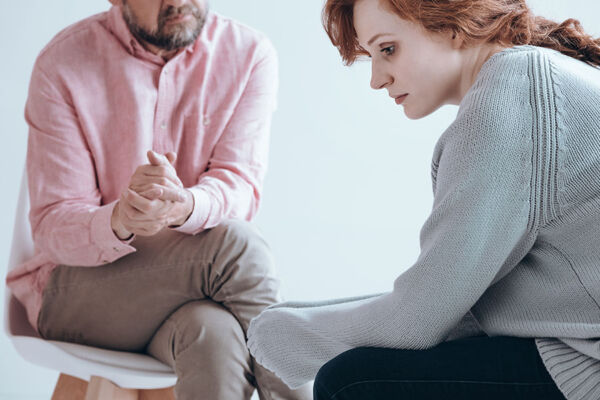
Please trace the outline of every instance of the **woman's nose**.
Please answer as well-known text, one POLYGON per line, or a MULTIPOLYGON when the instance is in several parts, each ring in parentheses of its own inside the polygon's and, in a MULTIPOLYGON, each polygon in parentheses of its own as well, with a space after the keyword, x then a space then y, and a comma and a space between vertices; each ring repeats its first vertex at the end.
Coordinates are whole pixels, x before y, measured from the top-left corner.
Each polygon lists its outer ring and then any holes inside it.
POLYGON ((377 90, 382 89, 389 85, 393 81, 392 77, 380 68, 373 61, 372 66, 372 73, 370 85, 373 89, 377 90))

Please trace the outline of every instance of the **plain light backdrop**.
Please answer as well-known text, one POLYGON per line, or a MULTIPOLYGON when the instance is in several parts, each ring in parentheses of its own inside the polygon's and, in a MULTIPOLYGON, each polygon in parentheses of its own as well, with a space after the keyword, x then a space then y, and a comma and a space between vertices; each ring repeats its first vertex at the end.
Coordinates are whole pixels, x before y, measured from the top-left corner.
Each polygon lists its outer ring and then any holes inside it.
MULTIPOLYGON (((420 228, 431 208, 430 160, 436 140, 456 115, 457 107, 446 107, 421 121, 409 121, 385 92, 375 92, 369 88, 370 64, 363 62, 349 68, 343 66, 337 52, 331 45, 320 24, 322 0, 283 1, 279 0, 209 0, 213 10, 241 21, 266 33, 277 48, 280 61, 280 81, 279 108, 274 117, 269 171, 264 190, 264 201, 256 221, 270 243, 277 261, 286 299, 311 300, 363 294, 391 290, 393 279, 411 266, 418 256, 420 228)), ((0 19, 0 49, 4 55, 0 67, 0 131, 4 147, 0 155, 1 194, 0 199, 0 275, 5 276, 19 185, 25 159, 27 132, 23 112, 31 70, 37 54, 54 35, 65 27, 87 16, 108 9, 108 0, 31 0, 5 2, 0 19)), ((0 399, 49 399, 58 373, 31 365, 20 359, 5 336, 0 334, 0 399)), ((530 4, 536 13, 562 21, 569 17, 578 18, 590 33, 600 37, 600 4, 595 0, 531 0, 530 4)), ((0 288, 0 299, 4 299, 4 284, 0 288)))

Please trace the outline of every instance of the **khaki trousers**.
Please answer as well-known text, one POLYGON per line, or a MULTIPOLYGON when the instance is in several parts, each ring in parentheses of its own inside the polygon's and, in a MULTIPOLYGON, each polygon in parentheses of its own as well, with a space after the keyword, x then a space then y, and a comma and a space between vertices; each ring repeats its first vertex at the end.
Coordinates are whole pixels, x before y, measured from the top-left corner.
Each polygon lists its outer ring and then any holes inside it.
POLYGON ((250 399, 255 386, 262 400, 312 399, 312 392, 309 386, 292 391, 270 372, 253 361, 247 349, 245 336, 250 320, 268 306, 280 301, 272 256, 266 243, 254 227, 246 222, 227 221, 221 225, 194 236, 166 230, 152 237, 137 237, 132 244, 138 251, 107 265, 96 267, 59 266, 53 271, 43 295, 43 302, 38 322, 40 334, 47 339, 73 342, 109 349, 136 352, 146 352, 172 367, 178 378, 175 388, 176 398, 180 400, 196 399, 223 400, 250 399))

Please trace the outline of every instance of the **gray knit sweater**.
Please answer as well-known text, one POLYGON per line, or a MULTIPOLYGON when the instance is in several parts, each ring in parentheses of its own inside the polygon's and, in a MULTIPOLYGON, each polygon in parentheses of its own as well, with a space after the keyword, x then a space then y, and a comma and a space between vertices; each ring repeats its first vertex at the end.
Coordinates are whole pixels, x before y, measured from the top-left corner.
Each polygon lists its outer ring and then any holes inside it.
POLYGON ((251 322, 248 345, 257 361, 273 371, 294 388, 314 378, 322 365, 344 351, 361 346, 409 349, 426 349, 448 340, 475 334, 480 329, 486 334, 536 338, 537 347, 550 374, 568 400, 600 398, 600 70, 554 51, 530 46, 518 46, 493 55, 483 66, 474 84, 462 101, 456 119, 440 138, 434 150, 432 169, 434 200, 432 211, 421 230, 421 253, 414 265, 396 279, 392 291, 381 295, 319 303, 283 303, 269 308, 251 322))

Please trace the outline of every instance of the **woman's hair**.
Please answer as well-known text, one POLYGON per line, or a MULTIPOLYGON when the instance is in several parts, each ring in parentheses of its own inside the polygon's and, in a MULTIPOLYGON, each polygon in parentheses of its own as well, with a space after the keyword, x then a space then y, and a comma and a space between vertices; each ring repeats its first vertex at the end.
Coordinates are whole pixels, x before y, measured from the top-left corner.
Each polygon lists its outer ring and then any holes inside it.
MULTIPOLYGON (((594 66, 600 66, 600 38, 595 38, 585 33, 579 21, 574 19, 569 19, 560 24, 542 17, 534 16, 524 0, 379 0, 382 5, 403 19, 419 24, 428 31, 436 33, 450 32, 462 38, 465 46, 478 42, 496 43, 508 47, 519 45, 531 45, 550 48, 594 66)), ((365 54, 365 50, 359 45, 353 23, 354 4, 359 0, 327 0, 323 10, 323 25, 332 42, 338 49, 347 66, 352 64, 359 55, 365 54)))

